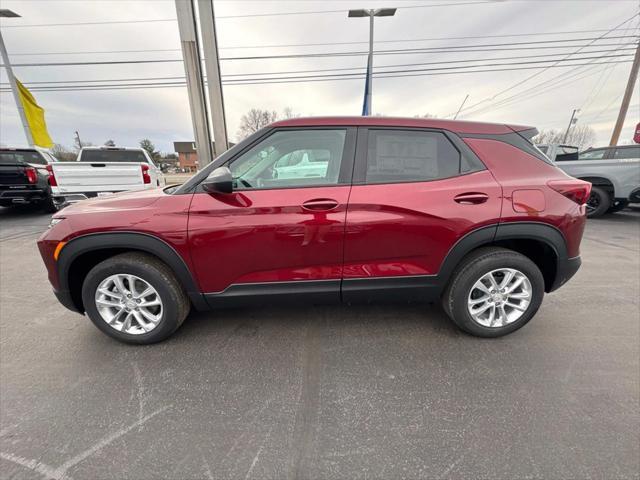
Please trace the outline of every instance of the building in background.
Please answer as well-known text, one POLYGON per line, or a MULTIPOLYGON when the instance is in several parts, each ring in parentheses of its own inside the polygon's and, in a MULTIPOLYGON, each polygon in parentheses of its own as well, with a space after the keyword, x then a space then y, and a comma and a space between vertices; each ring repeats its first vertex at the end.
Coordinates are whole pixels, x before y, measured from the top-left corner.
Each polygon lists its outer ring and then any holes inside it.
MULTIPOLYGON (((195 147, 195 142, 189 142, 187 141, 183 142, 179 141, 174 143, 174 149, 178 156, 178 168, 186 172, 194 172, 198 170, 199 166, 198 156, 195 147)), ((215 151, 215 142, 212 142, 213 151, 215 151)), ((230 142, 229 146, 230 148, 236 144, 230 142)))
POLYGON ((174 149, 178 156, 178 167, 182 170, 188 172, 196 172, 199 164, 194 142, 174 142, 174 149))

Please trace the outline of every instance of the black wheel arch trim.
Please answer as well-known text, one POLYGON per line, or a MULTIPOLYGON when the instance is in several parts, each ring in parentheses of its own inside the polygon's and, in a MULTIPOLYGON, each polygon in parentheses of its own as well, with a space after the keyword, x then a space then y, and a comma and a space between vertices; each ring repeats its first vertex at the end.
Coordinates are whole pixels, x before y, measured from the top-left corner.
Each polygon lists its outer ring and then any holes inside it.
POLYGON ((556 278, 549 290, 552 291, 568 280, 559 278, 559 273, 565 270, 563 265, 569 260, 565 237, 557 227, 541 222, 524 221, 495 224, 479 228, 470 232, 463 237, 450 249, 445 258, 438 273, 439 285, 444 289, 455 269, 463 258, 472 251, 485 245, 489 246, 498 241, 523 239, 539 241, 549 246, 554 252, 556 256, 556 278))
POLYGON ((173 272, 189 297, 194 307, 198 310, 206 310, 208 306, 194 278, 184 260, 171 245, 156 236, 140 232, 123 231, 125 232, 102 232, 83 235, 70 240, 61 251, 57 263, 60 291, 69 291, 69 270, 75 259, 82 254, 103 249, 122 248, 141 251, 154 255, 167 264, 173 272))

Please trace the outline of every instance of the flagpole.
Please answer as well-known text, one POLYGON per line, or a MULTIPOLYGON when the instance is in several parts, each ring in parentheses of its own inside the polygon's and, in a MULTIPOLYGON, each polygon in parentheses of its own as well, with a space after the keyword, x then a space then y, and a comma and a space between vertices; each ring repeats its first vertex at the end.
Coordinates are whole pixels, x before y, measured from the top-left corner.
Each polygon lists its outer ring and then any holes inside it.
POLYGON ((28 145, 31 147, 35 146, 29 125, 21 102, 15 77, 14 78, 13 72, 1 32, 0 33, 0 51, 3 63, 6 70, 9 81, 18 112, 21 120, 28 145))

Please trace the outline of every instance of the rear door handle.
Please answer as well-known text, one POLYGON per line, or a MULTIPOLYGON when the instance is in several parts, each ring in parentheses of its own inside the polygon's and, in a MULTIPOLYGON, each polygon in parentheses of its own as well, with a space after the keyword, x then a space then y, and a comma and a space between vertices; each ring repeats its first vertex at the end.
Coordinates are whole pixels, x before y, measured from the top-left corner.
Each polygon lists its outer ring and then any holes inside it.
POLYGON ((324 198, 320 198, 316 199, 309 200, 303 203, 302 206, 303 209, 311 211, 328 211, 337 208, 338 204, 337 200, 324 198))
POLYGON ((489 198, 487 194, 480 192, 468 192, 466 193, 460 194, 454 197, 454 201, 461 204, 466 205, 472 205, 485 203, 489 198))

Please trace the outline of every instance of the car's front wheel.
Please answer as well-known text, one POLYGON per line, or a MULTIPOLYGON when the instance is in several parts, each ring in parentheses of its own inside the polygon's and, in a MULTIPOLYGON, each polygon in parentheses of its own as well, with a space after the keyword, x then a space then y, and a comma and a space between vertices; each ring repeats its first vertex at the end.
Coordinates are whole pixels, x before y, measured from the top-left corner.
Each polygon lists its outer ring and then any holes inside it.
POLYGON ((108 335, 123 342, 135 344, 148 344, 158 342, 167 338, 181 325, 189 311, 190 303, 178 281, 168 266, 153 256, 141 253, 124 253, 105 260, 91 269, 84 281, 82 289, 82 298, 87 315, 98 328, 108 335))
POLYGON ((522 327, 534 316, 541 304, 544 294, 544 279, 538 267, 527 257, 514 251, 502 248, 491 247, 480 249, 469 255, 455 271, 442 299, 445 311, 459 328, 473 335, 484 337, 498 337, 512 332, 522 327))

